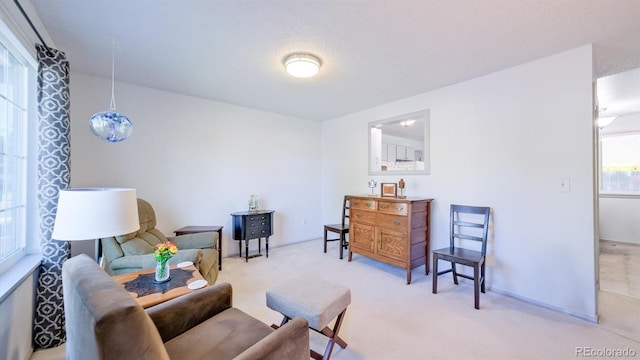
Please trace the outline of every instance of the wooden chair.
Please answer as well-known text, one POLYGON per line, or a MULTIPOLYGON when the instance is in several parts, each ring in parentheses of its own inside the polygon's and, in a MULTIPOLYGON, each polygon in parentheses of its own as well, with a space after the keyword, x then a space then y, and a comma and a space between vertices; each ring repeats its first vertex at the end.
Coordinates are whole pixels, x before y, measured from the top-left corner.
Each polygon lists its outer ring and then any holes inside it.
POLYGON ((343 203, 342 218, 342 222, 339 224, 334 224, 324 225, 324 253, 328 252, 327 251, 327 242, 336 241, 340 241, 340 259, 343 259, 343 250, 348 248, 348 242, 346 236, 349 231, 349 225, 348 221, 349 217, 349 197, 344 195, 343 203), (337 233, 340 237, 333 239, 328 239, 328 232, 337 233))
POLYGON ((474 281, 474 300, 475 308, 479 310, 479 291, 485 292, 485 262, 486 248, 490 211, 490 207, 482 207, 458 205, 451 205, 450 210, 450 247, 433 250, 433 279, 432 284, 433 286, 432 293, 437 294, 437 277, 442 274, 452 272, 454 283, 458 285, 458 276, 466 278, 474 281), (462 247, 456 247, 455 240, 458 239, 459 246, 465 243, 466 240, 477 241, 481 243, 479 251, 462 247), (473 277, 465 274, 461 274, 456 271, 456 263, 474 268, 474 273, 473 277), (442 260, 451 262, 451 269, 438 272, 438 260, 442 260), (480 216, 482 216, 482 222, 480 222, 480 216), (474 228, 477 230, 469 230, 474 228))

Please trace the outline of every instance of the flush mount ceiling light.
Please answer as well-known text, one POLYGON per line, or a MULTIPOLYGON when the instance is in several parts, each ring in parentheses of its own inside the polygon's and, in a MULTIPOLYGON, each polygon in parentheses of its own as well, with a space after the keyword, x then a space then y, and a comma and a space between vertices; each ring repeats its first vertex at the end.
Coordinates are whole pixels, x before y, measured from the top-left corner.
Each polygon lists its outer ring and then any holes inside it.
POLYGON ((602 117, 598 117, 597 122, 597 124, 599 128, 603 128, 611 124, 617 117, 615 116, 604 116, 602 117))
POLYGON ((307 78, 315 76, 318 72, 321 64, 320 60, 315 56, 310 54, 302 53, 295 53, 286 57, 283 62, 286 72, 295 77, 302 78, 307 78))
POLYGON ((606 114, 607 110, 607 108, 601 108, 598 113, 597 126, 602 129, 603 128, 609 125, 616 119, 617 119, 617 116, 611 115, 606 114))
POLYGON ((133 131, 133 124, 126 116, 116 111, 114 92, 114 74, 115 52, 115 39, 114 37, 112 47, 112 79, 111 95, 110 110, 100 112, 96 113, 90 118, 89 125, 93 133, 98 137, 103 140, 114 143, 125 140, 130 136, 133 131))

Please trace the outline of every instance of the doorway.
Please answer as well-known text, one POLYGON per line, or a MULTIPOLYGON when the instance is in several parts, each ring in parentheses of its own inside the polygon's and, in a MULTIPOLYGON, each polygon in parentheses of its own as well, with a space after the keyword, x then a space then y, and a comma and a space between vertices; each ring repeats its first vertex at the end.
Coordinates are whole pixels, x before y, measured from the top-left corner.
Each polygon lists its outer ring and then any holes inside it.
POLYGON ((640 264, 640 68, 597 79, 598 129, 597 167, 598 171, 598 226, 599 230, 598 253, 599 284, 598 297, 599 324, 619 334, 640 340, 640 264), (599 122, 606 119, 610 122, 607 124, 599 122))

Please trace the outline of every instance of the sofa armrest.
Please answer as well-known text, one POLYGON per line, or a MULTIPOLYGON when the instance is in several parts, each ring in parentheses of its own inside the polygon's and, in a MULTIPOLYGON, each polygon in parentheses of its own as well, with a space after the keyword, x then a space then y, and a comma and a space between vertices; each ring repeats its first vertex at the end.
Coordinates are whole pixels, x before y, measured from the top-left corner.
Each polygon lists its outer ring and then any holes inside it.
POLYGON ((225 310, 231 308, 232 304, 232 286, 228 283, 221 283, 213 286, 207 287, 159 304, 146 309, 147 313, 155 324, 162 338, 164 343, 208 319, 225 310))
POLYGON ((168 240, 173 242, 177 245, 179 249, 217 249, 218 239, 218 232, 203 232, 201 233, 194 233, 171 237, 167 237, 168 240))
MULTIPOLYGON (((108 264, 114 274, 120 274, 138 271, 145 269, 151 269, 156 267, 156 262, 154 254, 146 254, 142 255, 135 255, 125 256, 115 259, 108 264)), ((187 249, 183 250, 180 250, 169 259, 169 264, 177 264, 184 261, 190 261, 197 265, 201 261, 202 255, 201 250, 191 249, 187 249)))
POLYGON ((279 360, 283 359, 292 360, 308 360, 310 356, 309 337, 309 330, 307 320, 301 317, 296 317, 261 340, 234 358, 236 360, 279 360))

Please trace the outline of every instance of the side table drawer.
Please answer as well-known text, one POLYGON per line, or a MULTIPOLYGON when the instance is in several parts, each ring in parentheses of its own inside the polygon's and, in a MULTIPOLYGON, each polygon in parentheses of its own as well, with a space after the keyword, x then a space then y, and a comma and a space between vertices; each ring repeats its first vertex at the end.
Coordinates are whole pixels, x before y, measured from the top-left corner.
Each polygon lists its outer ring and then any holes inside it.
POLYGON ((260 237, 265 237, 270 235, 271 233, 270 229, 267 225, 267 227, 252 228, 248 228, 247 231, 247 239, 250 239, 260 237))

